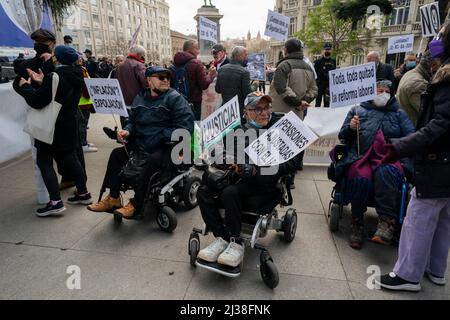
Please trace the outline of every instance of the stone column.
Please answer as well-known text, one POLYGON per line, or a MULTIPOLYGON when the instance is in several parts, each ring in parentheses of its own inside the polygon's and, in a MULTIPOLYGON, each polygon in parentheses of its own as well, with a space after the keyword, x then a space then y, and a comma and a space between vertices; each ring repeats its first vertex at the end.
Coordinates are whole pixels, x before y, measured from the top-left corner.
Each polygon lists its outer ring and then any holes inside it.
POLYGON ((194 18, 197 22, 197 37, 199 44, 200 50, 200 54, 198 58, 203 62, 206 63, 210 62, 213 58, 211 54, 212 47, 214 44, 213 42, 199 39, 199 17, 201 16, 213 21, 217 23, 218 28, 218 32, 217 34, 218 38, 218 42, 220 42, 220 21, 223 16, 219 13, 219 9, 214 6, 203 6, 198 9, 196 16, 194 18))

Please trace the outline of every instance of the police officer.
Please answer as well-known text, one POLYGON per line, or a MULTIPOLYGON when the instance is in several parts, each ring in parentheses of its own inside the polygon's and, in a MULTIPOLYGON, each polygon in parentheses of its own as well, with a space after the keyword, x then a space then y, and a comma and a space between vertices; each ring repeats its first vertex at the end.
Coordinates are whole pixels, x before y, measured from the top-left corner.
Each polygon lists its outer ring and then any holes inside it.
POLYGON ((321 107, 322 98, 323 96, 324 103, 324 107, 329 107, 329 70, 336 70, 336 60, 331 57, 332 53, 332 46, 330 43, 326 43, 324 46, 323 56, 317 60, 314 64, 314 68, 316 72, 317 76, 318 94, 316 101, 316 107, 321 107))

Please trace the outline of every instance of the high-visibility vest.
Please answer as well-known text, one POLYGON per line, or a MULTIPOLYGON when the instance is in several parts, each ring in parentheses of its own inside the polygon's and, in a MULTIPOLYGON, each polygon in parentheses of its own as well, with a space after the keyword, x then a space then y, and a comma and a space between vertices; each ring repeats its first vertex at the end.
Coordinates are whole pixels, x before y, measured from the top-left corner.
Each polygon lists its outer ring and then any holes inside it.
MULTIPOLYGON (((89 96, 89 98, 85 98, 82 94, 81 96, 78 105, 78 106, 93 105, 92 99, 91 101, 89 96)), ((88 73, 87 71, 83 66, 82 69, 84 78, 90 78, 88 73)))

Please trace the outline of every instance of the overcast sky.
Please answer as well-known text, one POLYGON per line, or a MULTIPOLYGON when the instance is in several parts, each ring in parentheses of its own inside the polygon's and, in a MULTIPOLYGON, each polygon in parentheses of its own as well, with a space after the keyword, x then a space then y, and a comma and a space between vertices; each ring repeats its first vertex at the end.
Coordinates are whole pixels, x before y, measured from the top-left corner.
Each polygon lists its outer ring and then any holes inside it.
MULTIPOLYGON (((259 30, 263 37, 267 16, 267 9, 273 10, 275 0, 212 0, 212 4, 218 8, 220 12, 224 16, 221 21, 221 37, 224 41, 227 38, 240 38, 247 35, 249 29, 254 38, 259 30)), ((170 28, 185 34, 196 33, 196 23, 193 18, 196 14, 198 8, 205 4, 203 0, 166 0, 170 6, 169 12, 170 14, 170 28)))

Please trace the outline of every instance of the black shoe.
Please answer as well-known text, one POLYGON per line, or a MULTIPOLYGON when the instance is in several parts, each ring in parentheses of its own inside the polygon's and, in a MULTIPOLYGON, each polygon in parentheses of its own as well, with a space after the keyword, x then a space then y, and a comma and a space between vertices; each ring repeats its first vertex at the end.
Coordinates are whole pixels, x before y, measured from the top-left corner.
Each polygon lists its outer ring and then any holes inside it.
POLYGON ((421 286, 420 283, 415 283, 407 281, 403 279, 398 276, 393 272, 389 273, 382 276, 381 275, 380 281, 376 280, 375 279, 375 283, 386 289, 398 291, 406 291, 417 292, 421 290, 421 286))
POLYGON ((295 183, 293 182, 289 185, 290 189, 295 189, 295 183))
POLYGON ((40 217, 45 217, 51 215, 58 215, 62 212, 66 210, 66 209, 62 201, 59 201, 54 205, 53 206, 51 201, 49 201, 46 206, 46 207, 38 209, 37 208, 36 215, 40 217))
POLYGON ((431 273, 426 271, 425 274, 425 275, 430 281, 436 285, 440 286, 444 286, 446 284, 446 280, 445 277, 439 277, 431 273))
POLYGON ((73 197, 69 198, 68 198, 67 202, 70 204, 80 204, 89 205, 93 203, 92 198, 90 193, 88 193, 84 195, 79 195, 77 192, 73 197))
POLYGON ((117 128, 116 126, 114 130, 111 130, 113 129, 107 127, 103 127, 103 130, 104 132, 110 139, 115 140, 117 139, 117 128))
POLYGON ((364 225, 362 220, 354 218, 352 218, 351 226, 350 245, 352 248, 358 250, 362 248, 363 241, 364 235, 364 225))

